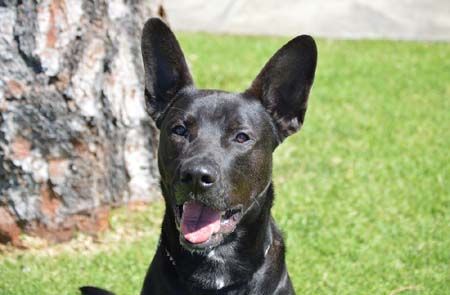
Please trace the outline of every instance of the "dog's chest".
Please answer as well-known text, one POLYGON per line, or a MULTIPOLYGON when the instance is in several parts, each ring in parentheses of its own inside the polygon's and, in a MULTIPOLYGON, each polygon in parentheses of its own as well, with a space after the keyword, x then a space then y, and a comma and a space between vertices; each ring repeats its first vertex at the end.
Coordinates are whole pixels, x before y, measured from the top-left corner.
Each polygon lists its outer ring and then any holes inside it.
MULTIPOLYGON (((201 263, 195 265, 195 268, 192 268, 182 275, 185 281, 188 280, 189 284, 200 289, 215 290, 223 290, 232 285, 241 284, 251 280, 251 268, 242 261, 230 253, 221 253, 221 251, 216 250, 212 250, 203 258, 201 263)), ((224 294, 228 294, 226 291, 224 294)))
POLYGON ((210 264, 216 265, 219 270, 221 270, 222 271, 215 272, 213 281, 215 285, 216 289, 222 289, 226 284, 226 280, 230 281, 229 280, 229 277, 224 273, 226 270, 225 263, 225 259, 219 254, 214 250, 213 250, 208 253, 207 259, 208 259, 210 264))

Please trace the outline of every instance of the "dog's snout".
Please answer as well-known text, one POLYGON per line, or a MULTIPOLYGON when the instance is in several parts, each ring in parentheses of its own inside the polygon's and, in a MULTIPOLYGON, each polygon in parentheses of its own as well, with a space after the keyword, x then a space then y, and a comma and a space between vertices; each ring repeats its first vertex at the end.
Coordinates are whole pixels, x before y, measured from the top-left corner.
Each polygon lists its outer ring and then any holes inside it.
POLYGON ((216 170, 212 165, 198 164, 194 164, 184 168, 181 172, 180 179, 183 184, 190 186, 192 191, 203 190, 208 188, 214 185, 218 178, 218 174, 216 170))

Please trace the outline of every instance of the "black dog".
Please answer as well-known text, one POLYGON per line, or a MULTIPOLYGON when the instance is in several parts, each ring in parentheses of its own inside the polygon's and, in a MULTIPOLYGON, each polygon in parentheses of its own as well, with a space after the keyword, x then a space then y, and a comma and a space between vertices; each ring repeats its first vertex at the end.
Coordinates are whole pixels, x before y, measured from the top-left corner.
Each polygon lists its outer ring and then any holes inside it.
MULTIPOLYGON (((270 214, 274 196, 272 181, 272 152, 288 136, 299 130, 304 120, 309 92, 313 82, 316 65, 317 52, 314 40, 309 35, 296 37, 281 48, 267 63, 248 90, 239 94, 213 90, 201 90, 195 88, 180 46, 170 29, 160 19, 150 19, 143 28, 142 51, 145 69, 145 89, 147 108, 160 131, 160 141, 158 160, 161 177, 161 186, 166 206, 159 245, 144 282, 142 294, 295 294, 285 264, 285 252, 283 239, 270 214)), ((96 289, 83 289, 84 294, 108 294, 96 289)))

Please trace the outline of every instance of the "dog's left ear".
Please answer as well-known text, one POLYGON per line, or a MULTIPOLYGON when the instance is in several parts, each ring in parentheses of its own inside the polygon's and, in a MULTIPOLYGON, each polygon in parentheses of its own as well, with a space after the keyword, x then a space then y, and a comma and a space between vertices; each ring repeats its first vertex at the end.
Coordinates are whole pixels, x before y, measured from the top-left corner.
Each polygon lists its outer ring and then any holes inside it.
POLYGON ((278 130, 279 140, 281 142, 288 136, 299 130, 303 124, 306 111, 308 98, 310 89, 313 83, 317 60, 317 50, 315 42, 313 38, 306 35, 302 35, 293 39, 283 46, 267 63, 253 82, 250 88, 245 91, 245 95, 258 98, 271 116, 278 130))
POLYGON ((151 18, 145 24, 142 32, 141 49, 143 58, 145 74, 145 93, 147 108, 150 115, 155 121, 157 126, 159 127, 161 116, 169 106, 179 91, 184 88, 192 86, 193 82, 181 48, 175 36, 168 26, 161 20, 157 18, 151 18))

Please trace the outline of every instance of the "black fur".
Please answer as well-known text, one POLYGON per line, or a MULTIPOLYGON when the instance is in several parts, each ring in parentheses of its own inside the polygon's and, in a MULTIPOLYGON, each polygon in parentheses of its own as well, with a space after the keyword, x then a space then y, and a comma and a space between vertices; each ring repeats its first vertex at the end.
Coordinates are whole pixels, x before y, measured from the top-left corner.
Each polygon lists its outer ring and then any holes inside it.
MULTIPOLYGON (((161 186, 166 206, 159 245, 145 279, 141 295, 161 294, 295 294, 285 266, 285 250, 282 236, 270 214, 274 196, 272 181, 272 152, 286 137, 300 129, 304 121, 309 91, 313 82, 317 56, 314 40, 308 36, 296 37, 280 49, 268 62, 249 88, 242 93, 231 93, 215 90, 202 90, 195 88, 180 46, 170 29, 159 19, 149 19, 144 28, 142 38, 142 50, 145 69, 146 95, 148 111, 160 130, 160 146, 158 152, 158 163, 161 176, 161 186), (236 212, 237 226, 230 232, 217 232, 204 243, 190 243, 179 231, 180 209, 183 204, 193 201, 222 212, 236 212)), ((88 292, 83 290, 83 294, 98 294, 88 292)))
POLYGON ((85 287, 81 287, 80 290, 82 294, 97 295, 114 295, 114 294, 106 290, 100 288, 89 286, 83 286, 85 287))

